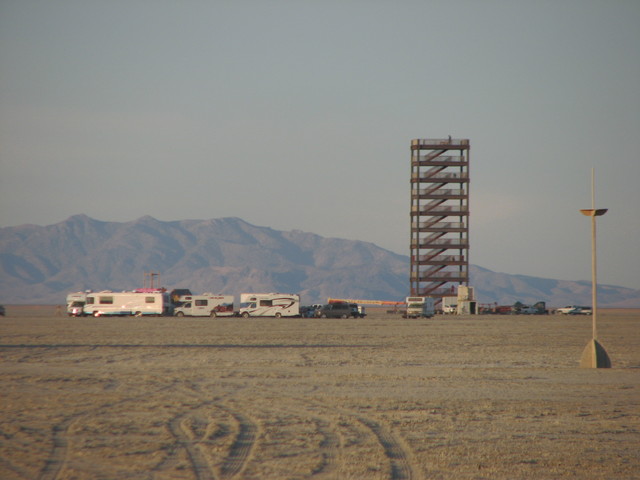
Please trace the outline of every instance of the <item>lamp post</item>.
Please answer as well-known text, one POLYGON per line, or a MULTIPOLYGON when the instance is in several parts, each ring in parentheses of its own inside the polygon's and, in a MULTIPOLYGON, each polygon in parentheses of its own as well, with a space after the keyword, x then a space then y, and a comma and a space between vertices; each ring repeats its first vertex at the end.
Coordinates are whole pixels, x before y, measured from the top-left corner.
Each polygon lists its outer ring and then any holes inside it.
POLYGON ((596 217, 604 215, 608 209, 595 209, 595 176, 594 169, 592 169, 592 209, 581 209, 580 211, 583 215, 591 217, 592 268, 592 338, 588 343, 583 351, 581 359, 580 366, 584 368, 611 368, 611 363, 608 355, 605 349, 597 340, 597 283, 596 250, 596 217))

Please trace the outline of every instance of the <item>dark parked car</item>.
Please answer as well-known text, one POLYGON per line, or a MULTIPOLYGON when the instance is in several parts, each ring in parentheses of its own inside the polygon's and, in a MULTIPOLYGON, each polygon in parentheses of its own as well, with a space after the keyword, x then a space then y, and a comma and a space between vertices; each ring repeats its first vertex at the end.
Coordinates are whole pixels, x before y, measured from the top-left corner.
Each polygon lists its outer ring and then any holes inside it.
POLYGON ((347 303, 339 302, 341 303, 332 303, 322 306, 317 312, 316 316, 323 318, 345 318, 357 316, 357 309, 355 315, 353 308, 351 304, 347 303))

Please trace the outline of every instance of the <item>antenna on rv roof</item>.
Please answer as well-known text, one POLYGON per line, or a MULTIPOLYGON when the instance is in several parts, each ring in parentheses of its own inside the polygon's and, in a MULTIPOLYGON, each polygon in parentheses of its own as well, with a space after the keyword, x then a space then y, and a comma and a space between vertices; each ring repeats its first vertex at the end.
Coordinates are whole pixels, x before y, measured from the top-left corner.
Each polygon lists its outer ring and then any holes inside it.
POLYGON ((159 273, 151 272, 144 272, 143 289, 149 288, 150 289, 159 288, 160 284, 160 283, 159 279, 160 275, 159 273), (159 277, 158 278, 157 286, 154 285, 154 281, 155 277, 159 277), (149 281, 149 285, 147 285, 147 278, 149 281))

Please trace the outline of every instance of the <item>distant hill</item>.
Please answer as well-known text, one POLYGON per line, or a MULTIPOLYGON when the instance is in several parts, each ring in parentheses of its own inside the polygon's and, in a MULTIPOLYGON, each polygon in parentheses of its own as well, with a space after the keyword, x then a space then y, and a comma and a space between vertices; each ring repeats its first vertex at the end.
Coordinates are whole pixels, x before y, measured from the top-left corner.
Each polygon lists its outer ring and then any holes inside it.
MULTIPOLYGON (((366 242, 324 237, 296 230, 286 232, 252 225, 238 218, 162 222, 148 216, 129 222, 102 222, 79 214, 62 222, 47 226, 26 225, 0 228, 0 304, 46 304, 63 303, 68 292, 86 290, 127 290, 142 287, 145 272, 159 272, 161 285, 170 288, 189 288, 196 293, 209 292, 238 295, 242 292, 271 292, 300 293, 304 303, 320 303, 330 297, 402 300, 408 293, 409 258, 366 242)), ((589 282, 564 281, 498 273, 472 265, 470 279, 480 303, 512 304, 516 302, 531 303, 543 300, 549 305, 590 304, 591 287, 589 282)), ((640 291, 616 286, 599 286, 599 301, 602 306, 640 307, 640 291)))

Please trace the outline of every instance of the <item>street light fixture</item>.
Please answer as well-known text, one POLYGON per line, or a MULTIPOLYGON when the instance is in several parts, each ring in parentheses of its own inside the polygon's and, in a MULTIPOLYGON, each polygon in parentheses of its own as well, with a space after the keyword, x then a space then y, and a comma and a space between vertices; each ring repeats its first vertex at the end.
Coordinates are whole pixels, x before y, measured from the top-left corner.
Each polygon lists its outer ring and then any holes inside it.
POLYGON ((583 351, 581 359, 580 366, 584 368, 611 368, 611 361, 605 349, 597 340, 597 279, 596 256, 596 217, 604 215, 609 209, 595 209, 595 176, 594 169, 592 169, 592 209, 581 209, 580 211, 583 215, 591 217, 592 268, 592 338, 588 343, 583 351))

